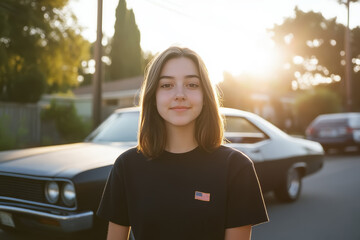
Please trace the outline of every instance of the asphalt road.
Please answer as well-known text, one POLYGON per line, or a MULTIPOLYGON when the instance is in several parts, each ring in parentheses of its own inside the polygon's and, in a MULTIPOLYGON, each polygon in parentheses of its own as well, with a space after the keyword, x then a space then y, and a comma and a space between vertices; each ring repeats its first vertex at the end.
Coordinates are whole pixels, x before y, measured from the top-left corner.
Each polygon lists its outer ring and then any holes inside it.
POLYGON ((360 155, 348 153, 344 155, 330 155, 326 156, 324 168, 319 172, 313 175, 309 176, 303 180, 303 191, 301 197, 297 202, 289 204, 281 204, 274 199, 272 195, 266 195, 266 199, 270 221, 271 222, 253 227, 253 240, 304 240, 337 240, 341 239, 352 240, 360 240, 360 155))
MULTIPOLYGON (((252 240, 304 240, 337 240, 341 239, 352 240, 360 240, 360 155, 348 153, 340 155, 334 154, 326 156, 324 168, 319 172, 304 179, 303 182, 303 191, 301 197, 297 202, 289 204, 278 203, 272 194, 267 194, 265 198, 271 222, 253 227, 252 240)), ((0 240, 12 240, 35 239, 27 235, 19 236, 15 236, 7 234, 0 230, 0 240)))

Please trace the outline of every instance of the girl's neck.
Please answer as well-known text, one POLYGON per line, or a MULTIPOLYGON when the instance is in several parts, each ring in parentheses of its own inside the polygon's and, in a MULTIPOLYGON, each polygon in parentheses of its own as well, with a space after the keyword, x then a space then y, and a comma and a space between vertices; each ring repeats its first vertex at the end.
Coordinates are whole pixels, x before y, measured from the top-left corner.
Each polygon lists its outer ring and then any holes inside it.
POLYGON ((195 138, 194 132, 195 128, 195 123, 190 126, 179 127, 175 126, 167 126, 167 142, 165 150, 169 152, 176 153, 181 153, 188 152, 192 150, 198 146, 198 144, 195 138))

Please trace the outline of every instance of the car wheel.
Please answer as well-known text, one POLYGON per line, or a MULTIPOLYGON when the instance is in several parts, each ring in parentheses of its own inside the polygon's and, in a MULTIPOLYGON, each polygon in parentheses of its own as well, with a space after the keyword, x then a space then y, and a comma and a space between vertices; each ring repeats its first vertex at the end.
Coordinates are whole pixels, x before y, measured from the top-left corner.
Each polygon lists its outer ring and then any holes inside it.
POLYGON ((276 189, 275 190, 274 192, 277 199, 283 202, 292 202, 296 201, 299 197, 301 192, 302 184, 302 177, 300 172, 299 169, 294 168, 290 168, 282 181, 280 187, 276 189))

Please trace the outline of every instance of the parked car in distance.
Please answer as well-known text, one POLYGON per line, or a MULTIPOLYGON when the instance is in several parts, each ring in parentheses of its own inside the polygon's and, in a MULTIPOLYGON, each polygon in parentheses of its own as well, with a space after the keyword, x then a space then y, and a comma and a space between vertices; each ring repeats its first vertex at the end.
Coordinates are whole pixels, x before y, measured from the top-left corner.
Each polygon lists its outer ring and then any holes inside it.
MULTIPOLYGON (((139 108, 118 109, 87 137, 86 142, 71 144, 0 152, 0 227, 6 231, 19 231, 26 229, 45 231, 51 233, 68 233, 73 234, 80 231, 91 231, 105 233, 106 223, 95 215, 108 175, 115 160, 120 154, 136 144, 139 118, 139 108)), ((221 111, 226 121, 226 145, 237 149, 248 155, 254 163, 263 191, 274 191, 279 200, 291 202, 298 199, 301 192, 302 178, 320 170, 323 164, 323 149, 319 143, 303 139, 291 137, 267 121, 256 115, 248 112, 223 107, 221 111)))
POLYGON ((339 150, 343 150, 351 146, 357 146, 360 151, 360 113, 335 113, 333 114, 326 114, 320 115, 314 119, 306 129, 306 137, 307 139, 319 142, 323 147, 326 151, 332 148, 335 148, 339 150))

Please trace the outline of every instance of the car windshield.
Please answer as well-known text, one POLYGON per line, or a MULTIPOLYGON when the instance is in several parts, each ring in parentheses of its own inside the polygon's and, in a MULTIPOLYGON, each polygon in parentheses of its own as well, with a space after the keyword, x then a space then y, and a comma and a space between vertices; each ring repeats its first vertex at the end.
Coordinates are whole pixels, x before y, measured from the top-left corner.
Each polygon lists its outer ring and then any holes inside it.
POLYGON ((134 111, 135 112, 124 112, 114 113, 107 118, 97 129, 90 134, 85 141, 98 142, 136 142, 137 140, 138 125, 139 117, 139 113, 134 111))

